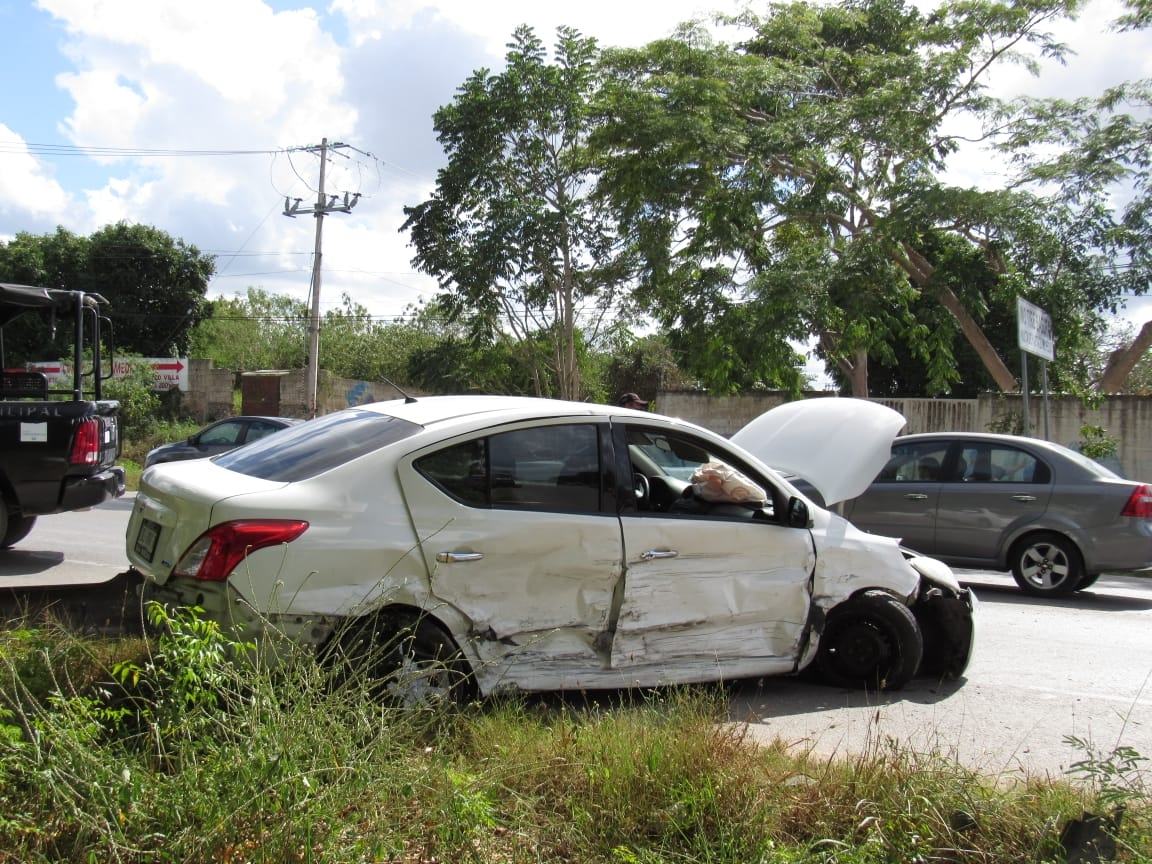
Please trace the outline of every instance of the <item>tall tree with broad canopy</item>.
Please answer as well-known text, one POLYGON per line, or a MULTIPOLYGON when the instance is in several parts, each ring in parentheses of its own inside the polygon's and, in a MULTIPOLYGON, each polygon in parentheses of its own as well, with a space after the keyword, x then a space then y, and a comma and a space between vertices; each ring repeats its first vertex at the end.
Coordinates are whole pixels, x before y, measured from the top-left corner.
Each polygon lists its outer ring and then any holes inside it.
POLYGON ((453 102, 434 113, 434 126, 448 159, 430 199, 404 210, 407 218, 401 230, 410 232, 415 267, 436 277, 441 287, 440 304, 453 317, 466 319, 478 344, 499 342, 502 334, 511 333, 525 349, 536 394, 577 399, 584 395, 577 356, 577 328, 594 327, 611 303, 613 288, 625 279, 612 219, 591 193, 596 174, 585 143, 593 122, 589 106, 600 86, 597 42, 565 27, 558 28, 553 63, 532 29, 523 25, 514 32, 502 73, 478 70, 461 86, 453 102))
MULTIPOLYGON (((1063 100, 1022 99, 1007 107, 1004 115, 1012 124, 1013 136, 1003 144, 1029 180, 1058 185, 1064 198, 1079 205, 1083 225, 1093 227, 1093 245, 1100 265, 1094 270, 1100 307, 1117 313, 1125 295, 1140 296, 1152 289, 1152 148, 1152 81, 1122 83, 1093 99, 1063 100), (1111 206, 1110 200, 1120 200, 1119 208, 1111 206)), ((1100 393, 1121 393, 1129 376, 1152 347, 1152 321, 1148 321, 1131 338, 1113 348, 1093 382, 1100 393)), ((1147 6, 1143 18, 1128 17, 1147 23, 1147 6)))
POLYGON ((0 243, 0 280, 101 293, 109 302, 108 312, 114 323, 117 349, 145 356, 184 355, 188 350, 190 330, 209 313, 205 293, 215 269, 214 258, 156 228, 122 222, 99 229, 89 237, 74 235, 60 227, 55 234, 38 236, 20 232, 10 243, 0 243))
POLYGON ((684 25, 675 37, 639 49, 606 51, 605 121, 593 138, 605 160, 599 190, 614 206, 623 229, 646 261, 638 295, 667 327, 686 326, 702 337, 716 332, 733 306, 760 306, 775 327, 759 331, 763 340, 816 336, 818 353, 838 368, 856 396, 868 395, 868 356, 892 359, 891 341, 899 336, 929 371, 927 387, 939 392, 958 379, 949 337, 916 317, 917 302, 928 297, 942 308, 979 358, 995 387, 1013 391, 1017 380, 984 328, 996 292, 1023 293, 1036 302, 1060 294, 1065 323, 1098 308, 1101 287, 1085 277, 1098 236, 1081 228, 1082 207, 1020 188, 986 191, 949 185, 942 177, 969 126, 988 142, 998 137, 999 103, 986 92, 987 75, 998 65, 1015 61, 1036 72, 1038 57, 1061 58, 1067 51, 1045 31, 1049 24, 1078 12, 1081 0, 949 0, 927 13, 899 0, 846 0, 834 6, 809 2, 773 3, 762 17, 750 11, 720 21, 747 34, 737 45, 717 43, 701 24, 684 25))

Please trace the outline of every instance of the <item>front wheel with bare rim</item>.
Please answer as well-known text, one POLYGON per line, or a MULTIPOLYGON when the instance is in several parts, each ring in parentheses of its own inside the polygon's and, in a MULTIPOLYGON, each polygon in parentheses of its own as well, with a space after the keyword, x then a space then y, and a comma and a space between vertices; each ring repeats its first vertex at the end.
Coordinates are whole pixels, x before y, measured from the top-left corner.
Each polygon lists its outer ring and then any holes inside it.
POLYGON ((818 646, 817 665, 824 679, 835 685, 867 689, 896 690, 904 686, 917 672, 923 655, 923 638, 914 614, 904 603, 883 591, 868 591, 843 602, 829 612, 818 646))
POLYGON ((1025 537, 1013 546, 1009 559, 1014 579, 1020 588, 1027 594, 1042 597, 1061 597, 1066 596, 1079 588, 1083 579, 1083 568, 1079 552, 1073 543, 1064 536, 1049 532, 1039 532, 1025 537))

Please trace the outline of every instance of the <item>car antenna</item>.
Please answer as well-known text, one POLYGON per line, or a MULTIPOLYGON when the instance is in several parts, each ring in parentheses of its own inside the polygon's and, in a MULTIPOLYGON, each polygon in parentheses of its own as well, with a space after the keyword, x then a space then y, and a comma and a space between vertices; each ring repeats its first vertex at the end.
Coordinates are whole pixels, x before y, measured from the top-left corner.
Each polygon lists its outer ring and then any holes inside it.
POLYGON ((380 376, 384 381, 398 391, 404 398, 406 404, 412 404, 417 402, 417 399, 406 392, 397 384, 385 376, 380 376))

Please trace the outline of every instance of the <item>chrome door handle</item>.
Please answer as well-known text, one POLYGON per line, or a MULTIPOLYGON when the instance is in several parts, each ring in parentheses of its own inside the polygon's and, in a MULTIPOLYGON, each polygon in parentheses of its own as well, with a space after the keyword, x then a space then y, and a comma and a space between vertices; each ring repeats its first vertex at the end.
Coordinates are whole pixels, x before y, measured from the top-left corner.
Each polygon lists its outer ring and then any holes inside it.
POLYGON ((1024 494, 1018 494, 1012 496, 1013 500, 1021 502, 1033 502, 1037 500, 1036 496, 1024 494))
POLYGON ((441 552, 436 554, 436 561, 442 563, 457 563, 477 561, 483 559, 483 554, 479 553, 441 552))
POLYGON ((928 495, 923 493, 908 493, 903 496, 907 500, 926 500, 928 497, 928 495))
POLYGON ((674 550, 649 550, 644 552, 640 556, 641 560, 668 559, 678 557, 678 552, 674 550))

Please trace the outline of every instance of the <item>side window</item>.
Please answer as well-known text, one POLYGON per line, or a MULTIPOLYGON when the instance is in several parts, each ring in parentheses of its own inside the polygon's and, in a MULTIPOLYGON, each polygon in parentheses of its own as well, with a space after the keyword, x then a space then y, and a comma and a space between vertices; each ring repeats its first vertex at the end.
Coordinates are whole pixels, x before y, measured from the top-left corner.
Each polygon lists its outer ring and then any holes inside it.
POLYGON ((280 430, 282 427, 263 421, 253 421, 249 425, 245 440, 248 442, 252 442, 280 430))
POLYGON ((687 434, 679 434, 631 423, 625 432, 633 476, 642 479, 636 490, 636 510, 680 516, 702 516, 714 518, 751 518, 758 513, 758 518, 775 519, 777 490, 731 454, 721 452, 708 442, 687 434), (714 463, 697 488, 691 481, 698 469, 709 463, 714 463))
POLYGON ((489 476, 487 454, 487 439, 477 439, 452 446, 424 456, 415 463, 417 470, 447 494, 466 504, 485 507, 489 505, 489 476))
POLYGON ((422 457, 414 464, 418 471, 453 498, 473 506, 521 509, 554 512, 594 513, 600 511, 602 478, 596 425, 546 426, 512 431, 457 444, 422 457))
POLYGON ((226 422, 204 432, 198 442, 203 445, 237 444, 242 425, 238 422, 226 422))
POLYGON ((963 447, 960 463, 957 467, 957 474, 962 481, 968 483, 1049 483, 1050 473, 1047 465, 1025 451, 1010 446, 986 444, 963 447))
POLYGON ((948 446, 947 442, 918 442, 900 443, 898 439, 892 449, 892 455, 888 462, 877 477, 876 482, 916 483, 941 481, 941 469, 944 464, 948 446))
POLYGON ((491 506, 560 512, 597 512, 600 508, 601 473, 596 426, 592 425, 560 425, 517 430, 492 436, 489 440, 492 473, 491 506))

